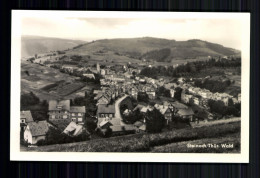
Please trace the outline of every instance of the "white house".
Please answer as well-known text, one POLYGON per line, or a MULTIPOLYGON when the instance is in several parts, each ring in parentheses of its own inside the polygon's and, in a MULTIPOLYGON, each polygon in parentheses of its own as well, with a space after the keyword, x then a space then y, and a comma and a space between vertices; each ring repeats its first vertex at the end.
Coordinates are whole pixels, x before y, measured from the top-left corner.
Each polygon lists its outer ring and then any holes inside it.
POLYGON ((40 121, 32 122, 28 123, 24 132, 24 140, 29 143, 32 144, 38 144, 36 143, 40 140, 44 140, 46 138, 46 134, 48 131, 51 124, 49 124, 46 120, 44 121, 40 121))

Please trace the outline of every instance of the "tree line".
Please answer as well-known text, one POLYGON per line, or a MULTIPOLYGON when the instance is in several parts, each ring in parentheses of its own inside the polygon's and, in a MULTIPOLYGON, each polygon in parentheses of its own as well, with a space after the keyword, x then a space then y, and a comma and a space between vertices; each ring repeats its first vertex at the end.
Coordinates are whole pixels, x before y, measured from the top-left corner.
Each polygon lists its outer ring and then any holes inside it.
POLYGON ((186 74, 198 73, 199 72, 203 69, 213 67, 228 68, 241 67, 241 58, 223 59, 225 58, 218 59, 212 58, 205 61, 202 61, 188 62, 185 64, 180 65, 176 67, 171 66, 167 67, 162 66, 152 67, 147 67, 141 70, 140 75, 141 75, 157 79, 157 76, 162 76, 179 77, 183 76, 186 74))

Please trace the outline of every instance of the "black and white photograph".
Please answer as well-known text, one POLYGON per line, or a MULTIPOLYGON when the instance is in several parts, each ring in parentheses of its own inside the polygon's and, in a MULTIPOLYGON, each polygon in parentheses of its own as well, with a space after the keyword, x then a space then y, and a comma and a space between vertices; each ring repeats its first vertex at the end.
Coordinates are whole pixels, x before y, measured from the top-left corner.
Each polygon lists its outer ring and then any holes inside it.
POLYGON ((11 107, 11 139, 10 151, 12 160, 73 161, 115 161, 138 162, 224 162, 245 163, 249 161, 249 121, 250 21, 250 13, 146 12, 44 11, 16 10, 12 12, 11 107))

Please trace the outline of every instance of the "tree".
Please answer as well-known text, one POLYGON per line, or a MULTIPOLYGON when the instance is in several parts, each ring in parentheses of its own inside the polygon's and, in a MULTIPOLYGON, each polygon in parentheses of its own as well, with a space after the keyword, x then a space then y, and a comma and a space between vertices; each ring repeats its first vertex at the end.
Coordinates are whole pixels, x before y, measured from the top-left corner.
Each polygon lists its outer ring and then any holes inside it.
POLYGON ((149 100, 149 98, 147 94, 143 92, 138 92, 137 98, 138 102, 148 102, 149 100))
POLYGON ((179 87, 176 87, 175 89, 174 98, 178 100, 181 100, 181 94, 183 89, 179 87))
POLYGON ((84 126, 90 133, 94 133, 96 128, 97 128, 97 119, 94 117, 86 117, 86 122, 85 120, 84 126))
POLYGON ((157 92, 159 92, 157 94, 161 96, 170 97, 171 97, 170 92, 170 90, 166 89, 166 88, 162 86, 160 87, 159 88, 157 92))
POLYGON ((86 105, 86 101, 84 97, 76 97, 74 100, 73 104, 76 106, 85 106, 86 105))
POLYGON ((129 124, 133 124, 137 121, 139 121, 143 119, 143 116, 140 112, 138 108, 137 110, 133 111, 126 116, 122 116, 124 121, 125 122, 129 124))
POLYGON ((24 94, 21 95, 21 108, 23 108, 31 105, 35 105, 39 103, 40 101, 40 99, 32 92, 24 94))
POLYGON ((160 132, 164 126, 165 122, 164 116, 156 109, 154 109, 151 111, 148 110, 146 114, 146 126, 147 132, 151 133, 160 132))

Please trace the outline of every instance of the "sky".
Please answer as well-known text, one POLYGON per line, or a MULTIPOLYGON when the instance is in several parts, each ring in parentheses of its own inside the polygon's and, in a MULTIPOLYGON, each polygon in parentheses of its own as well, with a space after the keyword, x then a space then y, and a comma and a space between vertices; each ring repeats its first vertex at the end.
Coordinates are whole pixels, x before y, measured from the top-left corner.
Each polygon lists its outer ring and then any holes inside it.
POLYGON ((241 48, 241 42, 242 24, 238 19, 194 18, 180 18, 176 19, 166 18, 94 18, 60 17, 53 16, 52 18, 36 17, 26 17, 22 19, 21 28, 22 35, 30 35, 71 39, 78 39, 90 41, 100 39, 124 38, 147 37, 151 37, 171 39, 179 41, 183 41, 191 39, 199 39, 220 44, 226 47, 229 47, 240 50, 241 48))

